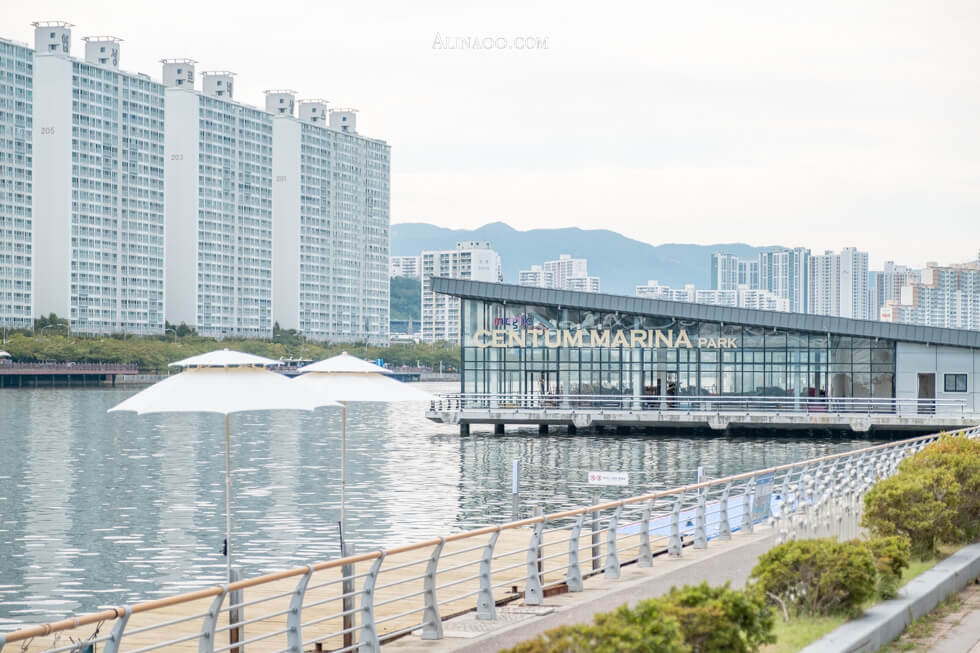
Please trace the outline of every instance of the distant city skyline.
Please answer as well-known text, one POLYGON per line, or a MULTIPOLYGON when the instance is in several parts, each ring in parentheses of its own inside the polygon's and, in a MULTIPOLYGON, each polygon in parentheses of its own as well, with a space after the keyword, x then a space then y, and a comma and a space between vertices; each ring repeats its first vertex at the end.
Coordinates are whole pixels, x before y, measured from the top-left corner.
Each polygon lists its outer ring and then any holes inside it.
POLYGON ((190 57, 200 62, 200 70, 236 70, 237 98, 260 107, 265 88, 296 88, 302 97, 323 96, 334 106, 358 107, 373 133, 386 135, 398 154, 392 160, 392 222, 426 221, 463 229, 498 219, 528 227, 611 228, 645 242, 784 244, 820 251, 850 245, 869 253, 872 269, 889 258, 922 268, 927 260, 970 260, 974 255, 980 169, 980 126, 974 117, 980 90, 975 80, 980 61, 969 26, 980 24, 980 6, 967 2, 900 4, 877 0, 859 5, 839 0, 791 7, 773 0, 741 4, 625 3, 600 13, 585 5, 507 2, 411 7, 390 1, 336 5, 237 6, 232 20, 226 6, 186 2, 132 7, 97 1, 80 5, 61 0, 5 6, 5 36, 29 43, 32 20, 62 19, 75 23, 78 35, 111 34, 125 39, 121 67, 131 71, 155 71, 161 58, 190 57), (483 36, 503 39, 504 46, 479 50, 459 44, 483 36), (517 37, 532 37, 533 49, 514 48, 517 37))

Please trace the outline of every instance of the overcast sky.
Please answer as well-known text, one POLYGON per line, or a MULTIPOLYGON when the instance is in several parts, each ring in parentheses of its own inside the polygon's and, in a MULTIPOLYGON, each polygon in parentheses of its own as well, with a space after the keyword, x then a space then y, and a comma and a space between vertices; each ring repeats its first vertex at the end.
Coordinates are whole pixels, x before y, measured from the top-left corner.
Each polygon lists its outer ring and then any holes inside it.
POLYGON ((870 252, 873 268, 888 258, 920 267, 926 261, 957 262, 976 259, 980 236, 980 4, 975 1, 830 0, 595 2, 390 2, 106 1, 6 0, 0 10, 3 37, 32 42, 31 21, 59 19, 75 23, 73 53, 82 57, 82 35, 122 36, 122 67, 159 77, 159 58, 189 57, 199 61, 198 70, 225 69, 237 72, 236 99, 260 105, 264 89, 287 88, 359 110, 359 131, 392 144, 392 222, 423 221, 464 229, 500 219, 518 228, 575 226, 612 229, 649 243, 734 241, 807 246, 817 251, 853 245, 870 252))

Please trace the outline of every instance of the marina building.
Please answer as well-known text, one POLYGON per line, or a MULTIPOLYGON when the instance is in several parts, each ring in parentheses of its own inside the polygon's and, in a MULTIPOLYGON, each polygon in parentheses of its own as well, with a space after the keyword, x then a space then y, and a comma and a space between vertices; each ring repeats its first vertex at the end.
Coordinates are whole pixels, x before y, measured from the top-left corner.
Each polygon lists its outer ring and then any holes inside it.
POLYGON ((32 285, 33 118, 34 84, 33 74, 34 52, 28 45, 0 39, 0 325, 16 328, 30 327, 33 318, 32 285))
POLYGON ((980 332, 889 324, 880 322, 653 299, 542 289, 458 279, 432 278, 430 291, 460 302, 462 362, 461 396, 432 406, 429 418, 456 423, 504 423, 558 424, 577 428, 593 424, 611 426, 698 426, 725 430, 733 425, 865 430, 931 429, 974 424, 980 416, 980 393, 975 375, 980 366, 980 332))
POLYGON ((503 278, 500 256, 487 241, 467 241, 458 243, 455 250, 423 251, 421 255, 422 277, 421 304, 421 337, 423 342, 431 343, 440 341, 457 342, 460 336, 460 299, 432 291, 431 282, 433 277, 455 278, 489 282, 500 282, 503 278))
POLYGON ((35 22, 35 52, 33 63, 32 251, 33 314, 55 313, 68 318, 73 332, 92 334, 126 333, 151 335, 164 332, 164 86, 146 76, 120 70, 120 38, 101 36, 85 38, 85 59, 71 57, 71 25, 63 22, 35 22))
POLYGON ((356 113, 350 109, 328 110, 326 100, 300 100, 299 115, 295 115, 295 92, 284 90, 266 92, 266 111, 273 116, 273 215, 274 319, 283 329, 296 329, 311 339, 338 342, 366 342, 377 345, 387 344, 389 331, 389 210, 390 148, 385 142, 360 136, 356 129, 356 113))

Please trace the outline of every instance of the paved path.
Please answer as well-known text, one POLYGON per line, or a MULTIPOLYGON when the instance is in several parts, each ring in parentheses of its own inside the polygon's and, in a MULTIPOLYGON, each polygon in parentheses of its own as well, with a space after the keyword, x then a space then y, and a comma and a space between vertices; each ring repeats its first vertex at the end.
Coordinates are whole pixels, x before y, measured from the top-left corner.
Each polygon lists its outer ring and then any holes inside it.
POLYGON ((980 585, 971 584, 959 595, 962 602, 960 609, 946 616, 936 624, 931 648, 926 649, 928 653, 980 653, 980 585))
POLYGON ((445 638, 437 641, 423 641, 415 635, 384 645, 383 650, 401 653, 494 652, 509 647, 554 627, 590 621, 596 613, 609 611, 623 604, 661 595, 676 585, 697 584, 705 580, 715 585, 730 581, 737 587, 744 584, 758 557, 774 545, 776 536, 769 527, 758 527, 752 535, 737 535, 729 542, 711 541, 708 549, 698 551, 686 546, 680 558, 656 557, 652 568, 640 568, 635 565, 624 566, 620 580, 611 580, 601 576, 586 580, 584 591, 545 598, 543 606, 525 606, 521 604, 498 609, 498 621, 477 621, 472 613, 448 620, 444 623, 445 638))

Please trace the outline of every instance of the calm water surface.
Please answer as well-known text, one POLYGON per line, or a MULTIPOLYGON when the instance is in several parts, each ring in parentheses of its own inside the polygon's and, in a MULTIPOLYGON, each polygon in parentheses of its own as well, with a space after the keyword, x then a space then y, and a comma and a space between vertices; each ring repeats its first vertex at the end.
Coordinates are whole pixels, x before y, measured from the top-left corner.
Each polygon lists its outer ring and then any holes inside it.
MULTIPOLYGON (((111 389, 0 389, 0 630, 223 582, 224 492, 223 417, 214 415, 164 415, 106 414, 106 410, 139 390, 131 387, 111 389)), ((472 436, 460 438, 455 427, 426 421, 422 404, 350 404, 348 428, 347 530, 359 550, 411 542, 438 534, 510 519, 511 459, 522 460, 522 510, 529 514, 534 503, 551 510, 587 501, 593 491, 584 482, 588 469, 630 471, 628 488, 603 488, 603 498, 632 495, 652 489, 691 482, 698 464, 713 478, 863 446, 868 440, 785 437, 749 438, 629 435, 538 435, 536 428, 494 437, 491 427, 474 427, 472 436)), ((324 408, 312 413, 252 413, 232 416, 233 525, 236 562, 249 576, 338 556, 340 409, 324 408)), ((458 385, 422 384, 432 392, 457 391, 458 385)))

